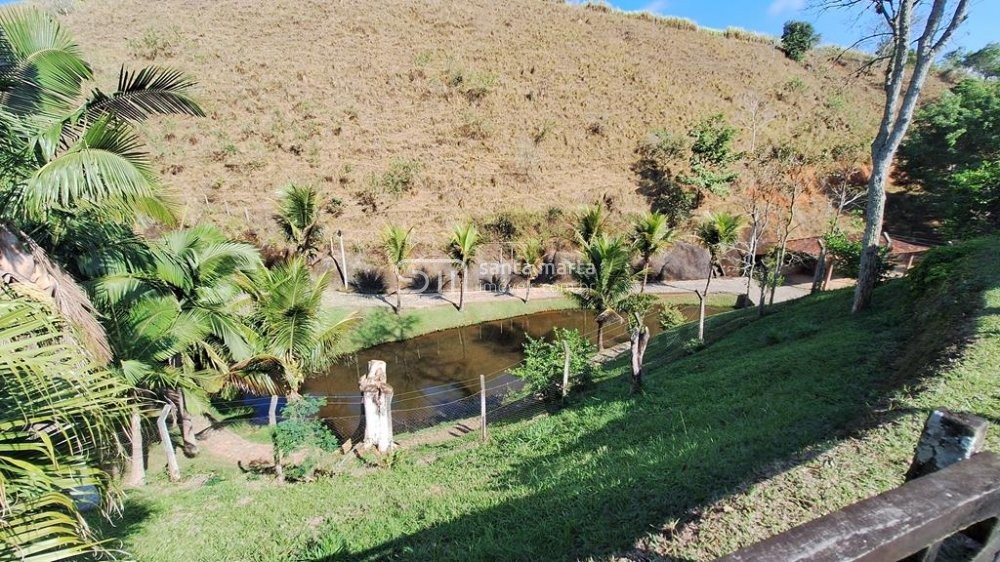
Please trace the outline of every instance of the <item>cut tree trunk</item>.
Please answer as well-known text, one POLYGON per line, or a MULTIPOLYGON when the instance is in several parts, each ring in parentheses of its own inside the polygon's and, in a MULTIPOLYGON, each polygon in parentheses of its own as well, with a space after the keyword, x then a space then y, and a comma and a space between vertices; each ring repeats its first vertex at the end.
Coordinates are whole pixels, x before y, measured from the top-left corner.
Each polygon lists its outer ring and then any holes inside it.
POLYGON ((133 406, 130 416, 130 443, 131 449, 130 468, 127 480, 127 485, 132 486, 142 486, 145 482, 145 473, 143 448, 142 427, 141 425, 142 419, 138 406, 133 406))
POLYGON ((167 459, 168 477, 171 482, 176 482, 180 480, 180 471, 173 445, 167 427, 166 421, 172 410, 173 406, 169 403, 164 405, 157 420, 157 425, 161 442, 167 459))
POLYGON ((710 269, 705 288, 703 293, 696 290, 695 292, 699 299, 699 312, 698 339, 699 343, 704 343, 704 333, 706 314, 706 302, 709 292, 710 284, 712 277, 712 269, 710 269))
POLYGON ((178 389, 168 389, 165 393, 168 400, 173 403, 174 407, 172 415, 178 419, 181 432, 183 447, 183 454, 189 458, 193 458, 197 456, 199 452, 199 448, 195 440, 193 426, 193 421, 189 411, 187 410, 183 392, 178 389))
POLYGON ((650 329, 642 323, 642 318, 637 312, 634 316, 636 326, 633 330, 630 338, 632 381, 633 392, 641 391, 642 387, 643 367, 644 357, 650 336, 650 329))
POLYGON ((365 448, 375 447, 382 454, 388 453, 394 446, 391 407, 393 395, 393 389, 386 381, 386 362, 378 360, 370 360, 368 364, 368 373, 362 376, 359 382, 359 387, 362 394, 365 417, 365 432, 363 444, 365 448))

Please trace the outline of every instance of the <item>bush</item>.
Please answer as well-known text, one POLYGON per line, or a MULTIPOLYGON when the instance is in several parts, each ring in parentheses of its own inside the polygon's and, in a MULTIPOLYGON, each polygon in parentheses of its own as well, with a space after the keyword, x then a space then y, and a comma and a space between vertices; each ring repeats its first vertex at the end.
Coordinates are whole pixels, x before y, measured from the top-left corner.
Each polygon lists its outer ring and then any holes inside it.
POLYGON ((552 341, 528 338, 524 346, 524 361, 510 372, 525 381, 526 388, 533 394, 539 396, 546 401, 555 401, 562 397, 562 382, 564 366, 564 342, 568 342, 571 356, 570 367, 570 388, 575 389, 584 388, 592 384, 596 368, 591 359, 596 352, 596 346, 575 330, 554 328, 552 341))
POLYGON ((272 441, 276 454, 286 458, 293 453, 304 451, 305 455, 298 463, 284 466, 285 477, 290 480, 310 480, 319 462, 318 452, 332 452, 339 447, 337 439, 317 417, 320 410, 326 403, 325 398, 313 397, 303 397, 289 402, 282 412, 282 420, 276 425, 272 434, 272 441))
POLYGON ((729 39, 733 39, 746 42, 764 44, 774 46, 775 40, 772 36, 765 34, 751 31, 737 27, 727 27, 724 32, 724 36, 729 39))
MULTIPOLYGON (((824 242, 828 252, 833 259, 840 272, 851 278, 858 278, 862 247, 861 240, 851 240, 843 233, 838 231, 825 235, 824 242)), ((888 257, 889 249, 883 245, 879 250, 879 261, 878 280, 881 281, 885 279, 891 267, 888 257)))
POLYGON ((791 59, 800 62, 804 59, 805 54, 819 43, 820 37, 810 23, 799 21, 789 21, 785 23, 782 36, 782 47, 787 56, 791 59))
POLYGON ((661 308, 659 315, 659 322, 662 329, 667 330, 678 326, 686 322, 686 318, 676 305, 670 304, 664 304, 661 308))

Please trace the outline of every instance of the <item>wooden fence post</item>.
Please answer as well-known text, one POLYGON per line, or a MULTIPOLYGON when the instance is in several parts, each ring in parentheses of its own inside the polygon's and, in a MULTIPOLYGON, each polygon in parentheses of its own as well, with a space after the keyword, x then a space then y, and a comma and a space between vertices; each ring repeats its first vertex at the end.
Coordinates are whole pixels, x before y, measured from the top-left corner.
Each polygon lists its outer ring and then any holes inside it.
MULTIPOLYGON (((985 444, 985 437, 988 424, 985 420, 971 414, 952 412, 945 409, 937 409, 930 414, 926 421, 917 445, 914 457, 905 479, 910 481, 938 471, 965 460, 982 451, 985 444)), ((928 562, 936 559, 945 540, 942 540, 932 544, 923 550, 907 558, 903 562, 928 562)), ((986 528, 976 525, 966 533, 974 536, 985 544, 989 535, 996 533, 996 523, 986 528)))
POLYGON ((164 405, 157 420, 157 425, 160 439, 166 455, 168 468, 168 477, 171 482, 175 482, 180 480, 180 471, 173 445, 167 428, 166 421, 172 410, 173 406, 169 403, 164 405))
POLYGON ((488 438, 487 429, 486 406, 486 393, 485 376, 480 374, 481 390, 481 439, 484 443, 488 438))
POLYGON ((276 425, 277 421, 276 416, 277 407, 278 403, 278 395, 272 395, 270 399, 269 409, 268 414, 268 425, 272 427, 276 425))
POLYGON ((562 387, 562 397, 565 398, 568 393, 569 384, 570 364, 571 360, 569 342, 565 340, 563 341, 564 353, 564 363, 562 387))

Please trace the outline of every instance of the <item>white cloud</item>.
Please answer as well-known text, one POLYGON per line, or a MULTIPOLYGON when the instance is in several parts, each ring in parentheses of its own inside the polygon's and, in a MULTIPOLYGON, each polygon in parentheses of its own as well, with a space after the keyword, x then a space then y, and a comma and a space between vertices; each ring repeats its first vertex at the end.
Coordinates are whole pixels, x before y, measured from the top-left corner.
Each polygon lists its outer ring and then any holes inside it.
POLYGON ((637 10, 635 11, 642 12, 647 12, 657 14, 664 12, 667 8, 669 4, 667 0, 652 0, 637 10))
POLYGON ((804 10, 807 5, 807 0, 773 0, 768 9, 768 13, 773 16, 779 15, 790 12, 798 12, 804 10))

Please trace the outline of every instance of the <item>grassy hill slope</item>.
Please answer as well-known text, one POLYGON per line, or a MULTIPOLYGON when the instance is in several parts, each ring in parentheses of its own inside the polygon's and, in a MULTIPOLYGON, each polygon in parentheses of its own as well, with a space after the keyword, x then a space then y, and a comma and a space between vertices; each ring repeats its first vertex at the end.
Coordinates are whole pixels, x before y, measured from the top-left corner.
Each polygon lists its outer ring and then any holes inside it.
POLYGON ((428 240, 465 215, 486 215, 506 208, 544 211, 552 207, 577 207, 610 193, 621 210, 644 207, 631 167, 638 144, 652 129, 663 128, 682 135, 694 123, 719 111, 741 128, 740 148, 750 145, 750 99, 764 102, 759 118, 760 140, 790 140, 814 148, 861 141, 873 136, 880 93, 872 76, 857 78, 826 54, 814 54, 806 66, 790 61, 772 45, 739 35, 678 28, 666 20, 540 0, 388 0, 375 6, 358 0, 275 0, 249 3, 242 0, 89 0, 75 3, 63 18, 106 81, 113 80, 121 63, 170 65, 195 75, 209 118, 198 120, 166 120, 148 126, 150 143, 167 182, 187 205, 186 219, 211 218, 235 231, 246 229, 245 211, 266 236, 276 188, 291 181, 314 183, 344 203, 342 218, 324 220, 348 231, 350 240, 366 242, 387 221, 416 226, 428 240), (391 183, 415 163, 418 169, 411 191, 367 217, 357 195, 376 178, 391 183))
MULTIPOLYGON (((710 318, 708 347, 691 354, 682 349, 694 329, 688 325, 657 338, 650 347, 647 394, 630 397, 623 365, 612 365, 591 390, 546 417, 493 427, 489 445, 478 445, 474 436, 401 452, 390 471, 343 464, 341 473, 311 484, 282 485, 243 474, 208 457, 185 466, 187 480, 178 486, 159 482, 129 495, 124 521, 112 531, 138 559, 153 562, 201 560, 224 561, 379 559, 448 560, 509 560, 603 558, 614 552, 674 559, 709 559, 901 483, 924 417, 936 406, 965 410, 1000 422, 1000 261, 996 238, 933 253, 910 280, 894 281, 878 289, 871 313, 849 315, 850 291, 830 292, 776 307, 771 315, 759 320, 748 310, 710 318)), ((998 450, 1000 433, 992 431, 988 447, 998 450)))

